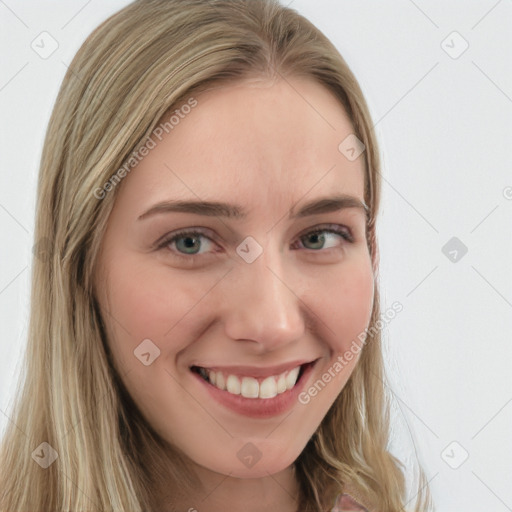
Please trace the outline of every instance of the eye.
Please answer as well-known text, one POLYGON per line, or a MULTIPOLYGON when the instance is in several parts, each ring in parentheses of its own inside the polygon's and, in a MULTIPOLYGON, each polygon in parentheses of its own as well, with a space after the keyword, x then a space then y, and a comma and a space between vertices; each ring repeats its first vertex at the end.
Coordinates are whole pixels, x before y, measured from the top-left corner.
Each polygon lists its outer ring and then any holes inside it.
MULTIPOLYGON (((203 232, 199 230, 186 230, 171 234, 163 239, 160 243, 157 243, 157 249, 170 249, 174 255, 185 260, 191 261, 196 257, 205 256, 209 253, 211 254, 215 252, 214 247, 216 244, 212 239, 203 232)), ((353 243, 354 240, 349 229, 339 225, 331 225, 318 227, 300 236, 298 240, 303 248, 316 252, 328 249, 339 248, 346 243, 353 243), (311 247, 307 247, 310 243, 311 247)), ((296 249, 297 241, 291 248, 296 249)))
POLYGON ((329 225, 324 227, 320 227, 306 233, 305 235, 301 235, 299 239, 303 245, 311 244, 313 247, 305 247, 314 251, 339 247, 340 237, 342 246, 345 243, 353 243, 354 240, 349 230, 343 226, 335 225, 329 225), (304 244, 303 240, 307 241, 304 244))
POLYGON ((213 245, 213 241, 201 231, 183 231, 181 232, 175 233, 171 236, 167 237, 159 244, 158 248, 162 248, 174 246, 171 250, 178 256, 186 259, 191 256, 202 255, 201 249, 205 248, 204 252, 208 252, 208 249, 213 245), (204 239, 206 243, 203 242, 204 239))

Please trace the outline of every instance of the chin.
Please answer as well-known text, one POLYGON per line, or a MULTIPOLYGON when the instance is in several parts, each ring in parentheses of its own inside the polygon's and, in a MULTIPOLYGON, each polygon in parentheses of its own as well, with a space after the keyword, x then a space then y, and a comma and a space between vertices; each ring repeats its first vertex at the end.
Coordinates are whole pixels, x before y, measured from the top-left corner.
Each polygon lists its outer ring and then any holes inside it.
POLYGON ((283 471, 292 466, 299 455, 301 451, 292 454, 288 452, 284 453, 280 453, 274 449, 255 449, 256 443, 244 443, 243 447, 237 453, 234 459, 230 457, 223 458, 222 462, 218 457, 209 464, 200 464, 205 468, 224 475, 242 479, 254 479, 266 477, 276 474, 283 471), (268 456, 265 456, 265 451, 269 452, 268 456))

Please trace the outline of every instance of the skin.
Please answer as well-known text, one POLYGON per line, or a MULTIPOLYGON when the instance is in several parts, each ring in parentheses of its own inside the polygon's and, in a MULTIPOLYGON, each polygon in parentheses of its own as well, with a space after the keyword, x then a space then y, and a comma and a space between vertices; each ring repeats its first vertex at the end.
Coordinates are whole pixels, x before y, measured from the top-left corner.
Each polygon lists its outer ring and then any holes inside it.
POLYGON ((366 223, 364 210, 352 208, 290 220, 287 213, 311 200, 340 193, 364 199, 364 157, 349 162, 337 147, 354 129, 338 100, 320 84, 305 78, 289 78, 285 81, 249 80, 214 88, 197 96, 198 105, 124 178, 104 235, 96 275, 97 298, 105 314, 108 342, 127 389, 151 426, 165 439, 184 453, 208 491, 163 504, 161 509, 209 511, 241 510, 252 512, 267 510, 296 511, 298 488, 293 465, 347 381, 358 361, 357 355, 307 405, 296 402, 290 412, 268 419, 250 419, 213 402, 188 368, 194 362, 265 367, 299 359, 318 360, 305 390, 328 371, 369 323, 373 302, 373 270, 365 237, 366 223), (242 205, 249 211, 246 219, 234 219, 173 212, 137 219, 154 205, 170 199, 213 200, 242 205), (157 240, 182 228, 200 228, 205 236, 196 241, 196 255, 187 255, 183 239, 159 249, 151 248, 157 240), (348 228, 354 239, 352 244, 336 234, 325 233, 324 244, 306 234, 325 223, 348 228), (250 265, 236 253, 236 247, 249 235, 261 245, 263 253, 250 265), (133 353, 144 339, 151 339, 161 354, 147 367, 133 353), (236 453, 250 441, 263 455, 251 469, 240 462, 236 453))

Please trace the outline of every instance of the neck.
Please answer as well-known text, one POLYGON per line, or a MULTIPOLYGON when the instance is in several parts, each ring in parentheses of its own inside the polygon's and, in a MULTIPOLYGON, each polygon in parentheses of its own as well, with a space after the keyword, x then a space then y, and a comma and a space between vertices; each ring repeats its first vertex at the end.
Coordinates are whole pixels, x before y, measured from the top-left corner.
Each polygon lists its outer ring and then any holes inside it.
POLYGON ((299 487, 294 466, 290 466, 278 473, 259 478, 237 478, 215 472, 194 464, 194 471, 197 475, 202 485, 202 489, 195 489, 193 494, 187 495, 175 485, 169 485, 158 500, 158 504, 155 510, 169 512, 185 511, 190 512, 224 512, 228 510, 235 512, 261 512, 271 510, 278 510, 282 512, 297 512, 299 503, 299 487))

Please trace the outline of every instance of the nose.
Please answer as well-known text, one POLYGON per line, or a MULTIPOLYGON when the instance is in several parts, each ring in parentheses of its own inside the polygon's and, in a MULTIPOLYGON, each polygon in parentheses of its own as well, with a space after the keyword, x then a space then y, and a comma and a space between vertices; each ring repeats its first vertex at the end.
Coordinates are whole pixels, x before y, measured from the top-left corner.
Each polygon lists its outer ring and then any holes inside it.
POLYGON ((254 262, 248 263, 242 260, 237 261, 236 268, 232 271, 222 292, 224 307, 224 322, 226 334, 232 340, 247 340, 260 344, 262 351, 271 351, 304 337, 306 307, 300 299, 300 284, 292 275, 297 275, 288 263, 282 261, 282 255, 275 251, 274 255, 267 248, 254 262))

